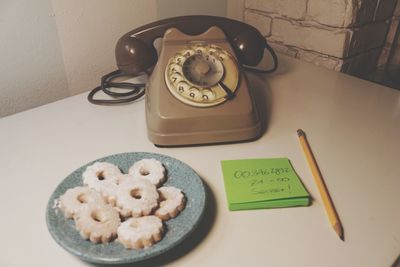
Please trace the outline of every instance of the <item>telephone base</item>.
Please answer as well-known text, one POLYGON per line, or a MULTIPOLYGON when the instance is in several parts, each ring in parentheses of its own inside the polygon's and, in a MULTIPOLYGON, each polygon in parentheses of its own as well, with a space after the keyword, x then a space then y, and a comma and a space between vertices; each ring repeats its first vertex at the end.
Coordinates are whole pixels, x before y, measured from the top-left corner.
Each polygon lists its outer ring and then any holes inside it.
POLYGON ((161 133, 156 133, 148 130, 148 138, 155 146, 160 147, 168 147, 189 146, 212 145, 231 143, 247 142, 257 140, 261 135, 261 126, 259 122, 258 124, 251 127, 240 129, 236 129, 217 131, 182 133, 178 134, 174 133, 169 134, 161 133))
POLYGON ((258 136, 255 138, 246 140, 238 141, 226 141, 214 143, 193 144, 174 145, 165 145, 153 144, 155 147, 160 148, 173 148, 192 147, 197 147, 214 145, 216 146, 220 145, 237 144, 251 142, 255 141, 261 137, 259 136, 258 136))
POLYGON ((147 84, 146 93, 146 120, 148 137, 151 142, 159 146, 180 146, 210 144, 244 141, 254 140, 261 135, 261 122, 252 93, 248 86, 246 78, 237 65, 237 60, 234 56, 234 51, 222 30, 216 27, 212 27, 205 32, 195 36, 187 35, 176 29, 171 29, 166 32, 162 41, 162 47, 158 61, 147 84), (208 62, 209 67, 207 76, 200 76, 204 74, 200 62, 208 62), (182 92, 173 87, 174 83, 181 84, 182 92), (218 86, 211 82, 215 78, 224 85, 218 86), (200 85, 195 84, 201 80, 205 83, 205 87, 199 89, 200 85), (189 58, 181 59, 185 53, 176 51, 187 51, 189 58), (196 42, 199 46, 196 51, 191 48, 196 42), (184 88, 183 84, 190 84, 188 91, 184 88), (188 94, 193 88, 197 88, 192 95, 188 94), (204 94, 202 99, 195 95, 199 93, 204 94), (231 95, 229 97, 225 96, 228 90, 231 95), (206 101, 214 99, 211 105, 206 101), (212 42, 213 46, 203 45, 212 42), (177 61, 171 64, 171 58, 177 61), (202 77, 199 81, 193 77, 202 77), (206 95, 212 91, 210 98, 206 95), (197 53, 198 57, 190 53, 197 53), (202 40, 203 46, 198 41, 202 40), (217 54, 222 58, 216 58, 217 54), (211 64, 215 59, 215 65, 211 64), (227 51, 222 53, 217 51, 227 51))

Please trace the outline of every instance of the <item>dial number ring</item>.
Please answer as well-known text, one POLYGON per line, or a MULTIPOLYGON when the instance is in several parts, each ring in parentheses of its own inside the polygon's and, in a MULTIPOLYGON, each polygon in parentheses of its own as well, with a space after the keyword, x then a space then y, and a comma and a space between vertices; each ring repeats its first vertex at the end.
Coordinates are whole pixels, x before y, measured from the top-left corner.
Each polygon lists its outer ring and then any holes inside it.
POLYGON ((235 58, 227 51, 215 45, 210 45, 203 42, 190 43, 191 44, 180 51, 170 58, 167 64, 165 72, 165 79, 168 89, 177 99, 186 104, 198 107, 211 107, 223 103, 232 97, 237 88, 239 81, 239 72, 235 58), (232 92, 227 93, 227 88, 232 92))

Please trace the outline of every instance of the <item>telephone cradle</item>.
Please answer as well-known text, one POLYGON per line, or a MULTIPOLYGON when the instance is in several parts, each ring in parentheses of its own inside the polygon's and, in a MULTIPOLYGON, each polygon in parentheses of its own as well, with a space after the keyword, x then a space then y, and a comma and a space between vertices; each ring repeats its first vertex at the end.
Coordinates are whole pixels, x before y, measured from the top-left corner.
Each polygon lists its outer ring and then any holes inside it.
MULTIPOLYGON (((96 91, 101 90, 114 97, 118 95, 105 87, 117 87, 116 83, 110 81, 115 77, 125 75, 137 76, 143 73, 151 73, 146 84, 132 84, 133 96, 127 100, 135 100, 145 94, 145 109, 148 139, 158 146, 176 146, 210 144, 256 140, 261 134, 261 121, 253 94, 248 85, 244 70, 262 73, 269 73, 275 71, 278 63, 276 55, 263 36, 253 27, 242 22, 226 18, 210 16, 182 16, 154 22, 131 31, 122 36, 117 43, 115 53, 119 70, 102 79, 102 85, 92 91, 88 97, 89 101, 96 104, 105 104, 120 103, 125 100, 99 100, 92 98, 96 91), (272 69, 260 69, 256 67, 263 58, 265 48, 269 51, 273 60, 272 69), (155 50, 154 43, 157 38, 162 38, 160 51, 155 50)), ((126 82, 119 86, 126 88, 126 82)))

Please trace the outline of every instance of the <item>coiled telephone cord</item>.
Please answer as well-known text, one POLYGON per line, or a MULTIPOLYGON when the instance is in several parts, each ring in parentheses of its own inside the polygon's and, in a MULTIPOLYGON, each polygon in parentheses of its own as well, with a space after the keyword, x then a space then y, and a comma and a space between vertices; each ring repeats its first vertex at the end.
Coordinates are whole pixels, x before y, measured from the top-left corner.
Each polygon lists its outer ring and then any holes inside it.
POLYGON ((112 105, 117 104, 128 103, 136 100, 142 97, 145 93, 145 83, 118 82, 111 81, 120 77, 129 76, 120 70, 116 70, 105 75, 101 79, 101 85, 95 88, 88 94, 87 98, 90 103, 100 105, 112 105), (94 96, 99 90, 116 99, 95 99, 94 96), (129 90, 126 92, 115 92, 108 88, 119 88, 129 90))

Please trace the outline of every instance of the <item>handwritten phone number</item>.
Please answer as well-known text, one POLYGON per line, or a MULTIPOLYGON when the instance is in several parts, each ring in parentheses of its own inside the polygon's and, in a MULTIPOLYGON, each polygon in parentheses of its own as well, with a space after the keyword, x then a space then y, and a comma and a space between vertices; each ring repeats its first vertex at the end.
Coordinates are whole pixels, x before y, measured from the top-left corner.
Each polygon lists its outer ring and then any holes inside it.
POLYGON ((291 172, 289 168, 270 168, 268 169, 262 169, 242 170, 238 170, 234 172, 233 176, 237 179, 242 179, 258 177, 262 176, 275 175, 279 175, 291 172))

